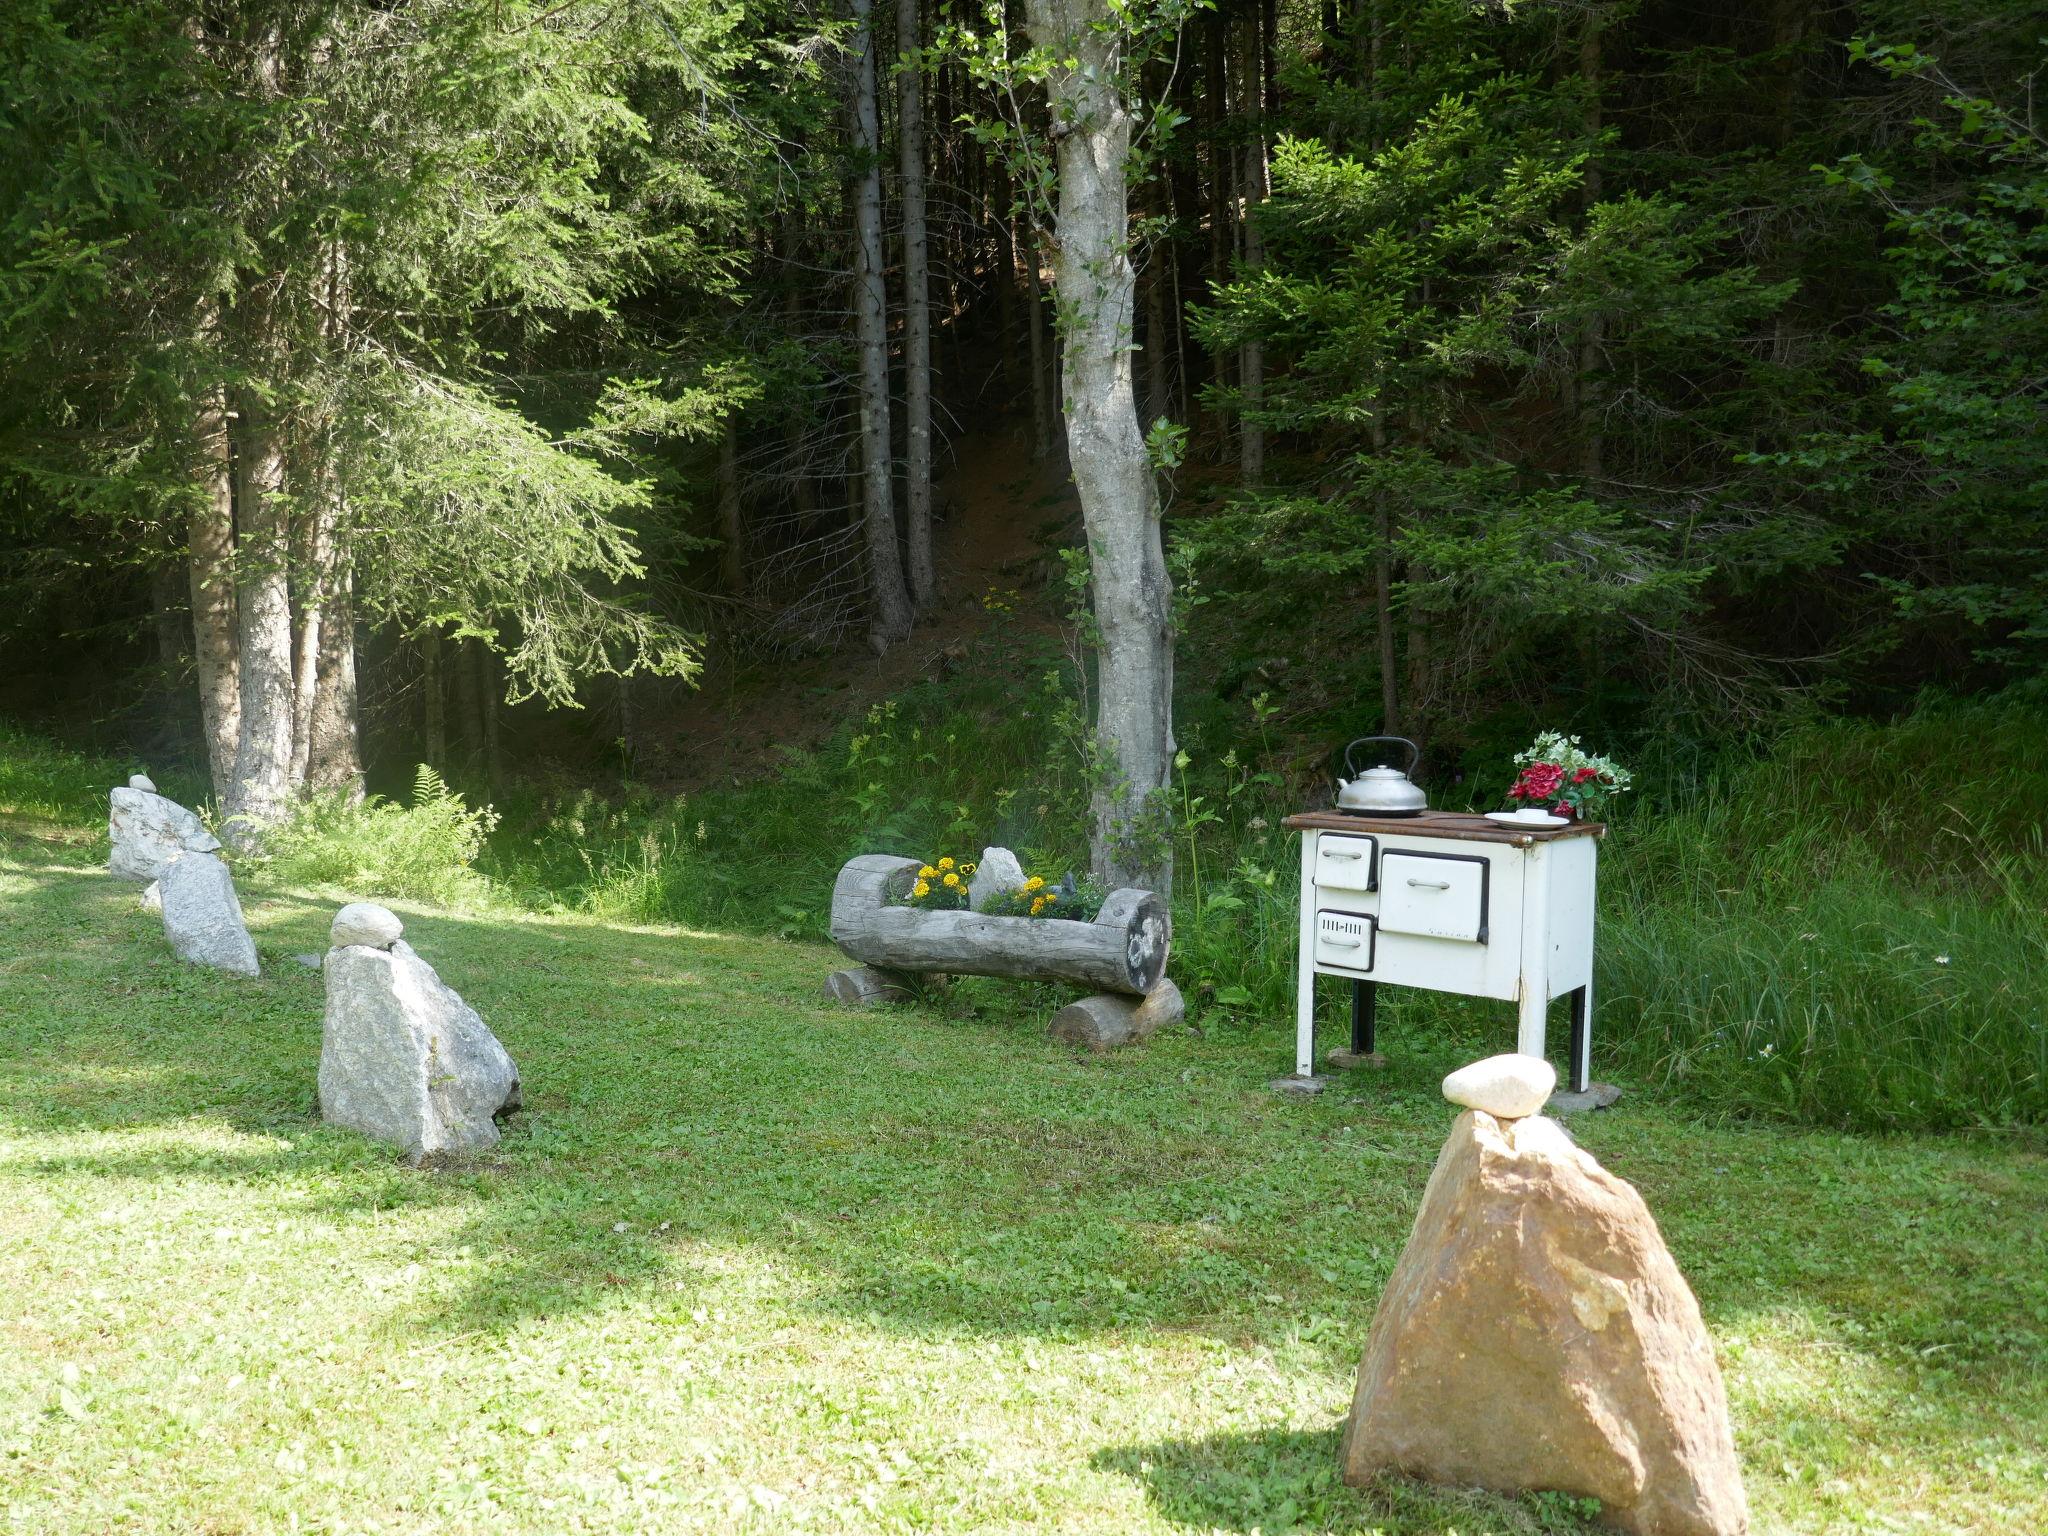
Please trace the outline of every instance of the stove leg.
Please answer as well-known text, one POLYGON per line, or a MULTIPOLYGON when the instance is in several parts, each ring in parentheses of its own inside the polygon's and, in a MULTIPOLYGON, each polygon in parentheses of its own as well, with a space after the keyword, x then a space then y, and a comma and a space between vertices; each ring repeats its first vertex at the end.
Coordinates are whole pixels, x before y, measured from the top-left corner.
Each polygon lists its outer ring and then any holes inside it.
POLYGON ((1586 1092, 1590 1081, 1590 1035, 1591 991, 1589 983, 1573 990, 1569 995, 1570 1023, 1570 1087, 1572 1092, 1586 1092))
POLYGON ((1525 977, 1522 983, 1523 990, 1518 1006, 1517 1052, 1542 1059, 1546 1056, 1547 995, 1540 978, 1525 977))
POLYGON ((1351 1014, 1351 1050, 1354 1056, 1366 1056, 1375 1052, 1376 1020, 1376 982, 1354 979, 1352 985, 1351 1014))

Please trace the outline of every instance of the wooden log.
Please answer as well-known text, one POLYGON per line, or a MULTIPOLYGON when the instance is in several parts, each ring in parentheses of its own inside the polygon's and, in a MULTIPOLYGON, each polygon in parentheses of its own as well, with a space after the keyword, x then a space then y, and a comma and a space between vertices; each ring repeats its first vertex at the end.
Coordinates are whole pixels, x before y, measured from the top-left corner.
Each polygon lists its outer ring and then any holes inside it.
POLYGON ((918 861, 883 855, 862 855, 845 864, 834 888, 831 937, 851 958, 870 966, 896 971, 1066 981, 1108 992, 1141 996, 1151 991, 1164 973, 1170 940, 1170 916, 1164 903, 1151 892, 1125 888, 1112 893, 1093 922, 1000 916, 968 911, 930 911, 895 904, 914 878, 918 861))
POLYGON ((1101 1050, 1144 1041, 1160 1028, 1179 1024, 1184 1018, 1184 1003, 1177 985, 1164 977, 1141 1001, 1121 995, 1097 994, 1080 999, 1057 1012, 1048 1026, 1049 1037, 1101 1050))
POLYGON ((903 974, 862 966, 857 968, 837 970, 828 975, 824 988, 827 999, 848 1006, 868 1007, 911 999, 913 978, 903 974))

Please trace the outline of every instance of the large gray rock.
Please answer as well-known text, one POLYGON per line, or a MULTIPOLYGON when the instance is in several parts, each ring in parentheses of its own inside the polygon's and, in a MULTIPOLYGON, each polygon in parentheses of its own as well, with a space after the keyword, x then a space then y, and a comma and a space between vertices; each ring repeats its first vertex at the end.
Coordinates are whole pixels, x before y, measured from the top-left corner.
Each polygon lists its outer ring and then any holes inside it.
POLYGON ((1457 1120, 1427 1186, 1413 1231, 1377 1306, 1341 1451, 1345 1480, 1361 1485, 1389 1469, 1432 1482, 1504 1491, 1556 1490, 1597 1499, 1600 1522, 1645 1536, 1745 1536, 1749 1520, 1721 1377, 1698 1306, 1638 1193, 1578 1147, 1556 1122, 1540 1115, 1510 1120, 1468 1109, 1457 1120))
POLYGON ((250 976, 259 974, 257 951, 250 938, 229 872, 221 860, 209 853, 186 853, 166 866, 157 883, 165 934, 176 954, 189 962, 250 976))
POLYGON ((326 1006, 318 1084, 322 1118, 402 1148, 414 1164, 447 1155, 488 1149, 500 1141, 496 1118, 519 1108, 519 1073, 507 1052, 479 1017, 401 938, 384 948, 355 944, 330 949, 325 958, 326 1006))
POLYGON ((146 881, 157 880, 172 861, 187 853, 215 853, 222 847, 189 809, 150 790, 129 786, 111 790, 109 828, 111 845, 108 868, 115 876, 146 881))
POLYGON ((985 847, 976 865, 976 871, 969 881, 970 907, 979 912, 999 895, 1025 885, 1026 877, 1020 862, 1011 850, 1001 847, 985 847))

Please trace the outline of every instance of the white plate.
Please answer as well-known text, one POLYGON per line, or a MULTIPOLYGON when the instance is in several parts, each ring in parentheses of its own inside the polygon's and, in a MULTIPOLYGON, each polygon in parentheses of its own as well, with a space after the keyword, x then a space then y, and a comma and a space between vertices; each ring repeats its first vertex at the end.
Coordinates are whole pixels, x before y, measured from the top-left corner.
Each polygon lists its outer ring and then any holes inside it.
POLYGON ((1559 827, 1570 824, 1570 818, 1548 814, 1532 815, 1522 811, 1486 813, 1486 819, 1504 825, 1537 828, 1559 827))

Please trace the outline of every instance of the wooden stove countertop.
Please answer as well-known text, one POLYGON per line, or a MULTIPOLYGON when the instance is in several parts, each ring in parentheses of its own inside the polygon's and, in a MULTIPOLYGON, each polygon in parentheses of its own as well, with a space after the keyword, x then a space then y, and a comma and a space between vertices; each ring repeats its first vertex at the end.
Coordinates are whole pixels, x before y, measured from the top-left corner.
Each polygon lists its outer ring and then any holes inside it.
POLYGON ((1517 827, 1489 821, 1482 814, 1429 810, 1412 817, 1378 817, 1331 810, 1301 812, 1286 818, 1281 825, 1288 831, 1354 832, 1448 839, 1527 846, 1537 843, 1583 836, 1603 837, 1607 829, 1604 823, 1574 822, 1562 827, 1517 827))

